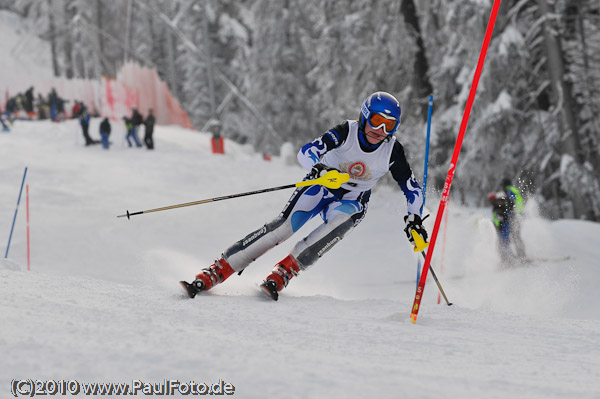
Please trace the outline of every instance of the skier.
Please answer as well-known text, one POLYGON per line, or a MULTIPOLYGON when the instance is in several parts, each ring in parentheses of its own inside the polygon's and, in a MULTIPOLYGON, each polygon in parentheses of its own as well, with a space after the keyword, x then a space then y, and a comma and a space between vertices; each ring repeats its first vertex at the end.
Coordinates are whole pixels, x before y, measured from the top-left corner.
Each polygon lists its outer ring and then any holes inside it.
POLYGON ((331 189, 318 185, 297 188, 280 214, 273 220, 229 247, 214 264, 200 272, 192 283, 180 282, 192 299, 199 292, 209 290, 236 272, 240 273, 253 261, 275 246, 289 238, 313 217, 320 215, 324 222, 306 237, 298 242, 289 254, 277 264, 261 285, 262 290, 274 300, 278 300, 279 293, 299 272, 307 269, 357 226, 364 219, 373 185, 389 170, 407 198, 408 215, 403 218, 406 224, 405 231, 410 242, 415 244, 410 231, 415 230, 425 242, 428 236, 418 212, 424 199, 422 190, 414 176, 405 156, 403 147, 393 135, 400 123, 401 108, 397 99, 387 92, 376 92, 368 97, 362 104, 359 120, 347 120, 301 148, 297 157, 302 166, 310 171, 304 180, 318 178, 333 169, 350 174, 350 180, 338 189, 331 189))
POLYGON ((509 263, 514 257, 510 247, 511 237, 511 224, 514 204, 508 195, 503 191, 493 192, 488 194, 488 200, 492 208, 492 219, 498 235, 498 248, 501 260, 504 263, 509 263))
POLYGON ((522 195, 516 187, 512 185, 510 178, 505 177, 502 181, 502 189, 506 192, 514 207, 512 214, 511 212, 510 229, 510 239, 515 245, 517 257, 524 260, 526 257, 525 246, 521 236, 521 227, 524 216, 524 201, 522 195))

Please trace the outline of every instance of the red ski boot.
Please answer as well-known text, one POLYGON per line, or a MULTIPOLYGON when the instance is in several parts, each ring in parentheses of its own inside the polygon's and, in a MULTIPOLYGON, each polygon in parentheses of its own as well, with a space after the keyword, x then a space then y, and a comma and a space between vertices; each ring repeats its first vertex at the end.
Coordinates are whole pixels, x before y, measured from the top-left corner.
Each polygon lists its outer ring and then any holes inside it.
POLYGON ((287 286, 290 280, 299 273, 300 269, 295 258, 290 254, 276 265, 272 271, 261 285, 262 290, 272 299, 276 301, 278 300, 278 293, 287 286))
POLYGON ((209 267, 204 269, 197 275, 195 280, 192 283, 188 283, 182 280, 180 283, 187 293, 190 298, 194 298, 198 292, 210 290, 213 286, 221 283, 224 281, 235 272, 225 259, 219 258, 221 259, 216 260, 214 264, 209 267))

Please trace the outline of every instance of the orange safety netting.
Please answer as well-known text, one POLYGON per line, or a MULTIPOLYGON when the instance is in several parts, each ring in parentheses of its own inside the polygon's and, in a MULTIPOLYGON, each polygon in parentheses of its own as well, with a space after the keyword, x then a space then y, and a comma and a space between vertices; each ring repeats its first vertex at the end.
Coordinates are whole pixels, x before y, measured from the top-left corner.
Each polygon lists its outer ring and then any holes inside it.
POLYGON ((116 79, 108 78, 104 76, 99 80, 55 78, 29 78, 20 77, 6 87, 6 101, 10 91, 11 96, 24 91, 33 85, 36 99, 39 93, 46 97, 52 88, 55 88, 59 97, 68 101, 65 105, 66 115, 70 116, 74 101, 82 101, 88 108, 91 113, 97 112, 103 116, 107 116, 113 120, 119 120, 124 116, 130 117, 132 113, 132 107, 136 107, 143 116, 147 115, 148 109, 152 108, 156 118, 156 123, 164 125, 174 124, 189 128, 193 128, 188 116, 179 103, 172 95, 165 82, 161 81, 154 69, 146 68, 133 63, 127 63, 120 70, 116 79))

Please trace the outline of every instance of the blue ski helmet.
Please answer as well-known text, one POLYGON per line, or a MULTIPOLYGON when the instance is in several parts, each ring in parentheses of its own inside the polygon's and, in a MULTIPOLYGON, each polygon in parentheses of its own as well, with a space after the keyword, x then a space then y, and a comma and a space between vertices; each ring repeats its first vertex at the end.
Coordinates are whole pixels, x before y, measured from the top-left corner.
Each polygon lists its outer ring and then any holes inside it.
POLYGON ((383 126, 384 130, 388 135, 392 135, 397 129, 400 123, 401 109, 399 102, 394 96, 386 92, 379 91, 372 94, 363 102, 359 122, 360 127, 364 131, 367 121, 371 127, 376 129, 383 126))

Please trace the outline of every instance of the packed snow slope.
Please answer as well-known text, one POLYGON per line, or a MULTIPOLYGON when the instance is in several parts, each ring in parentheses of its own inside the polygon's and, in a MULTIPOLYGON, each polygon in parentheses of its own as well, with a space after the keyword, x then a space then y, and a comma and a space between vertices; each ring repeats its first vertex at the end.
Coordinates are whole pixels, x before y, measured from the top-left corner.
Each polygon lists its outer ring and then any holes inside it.
MULTIPOLYGON (((185 299, 177 280, 190 279, 232 243, 278 215, 292 191, 283 191, 118 219, 119 214, 292 183, 301 180, 305 171, 278 158, 268 162, 245 148, 226 141, 226 155, 211 155, 209 135, 173 127, 156 127, 156 151, 125 147, 123 127, 115 123, 111 150, 84 146, 76 121, 62 123, 17 121, 10 133, 0 133, 0 251, 4 256, 24 168, 28 167, 31 251, 31 271, 27 271, 26 198, 23 192, 8 258, 0 260, 0 397, 9 398, 12 379, 49 379, 85 382, 158 382, 168 379, 211 383, 223 380, 235 386, 235 398, 600 398, 600 311, 597 285, 600 275, 600 224, 570 220, 550 221, 540 218, 530 202, 523 233, 530 258, 571 257, 565 262, 541 262, 499 271, 494 232, 487 209, 470 209, 450 203, 447 231, 438 240, 433 265, 453 306, 437 305, 437 285, 429 280, 416 326, 410 323, 409 315, 414 297, 417 258, 404 235, 402 217, 407 209, 401 191, 383 186, 374 191, 366 219, 316 265, 293 280, 276 303, 259 297, 257 285, 292 246, 315 226, 313 222, 250 266, 246 271, 194 300, 185 299)), ((430 192, 428 227, 431 231, 438 200, 430 192)), ((93 121, 90 131, 97 137, 99 120, 93 121)))

